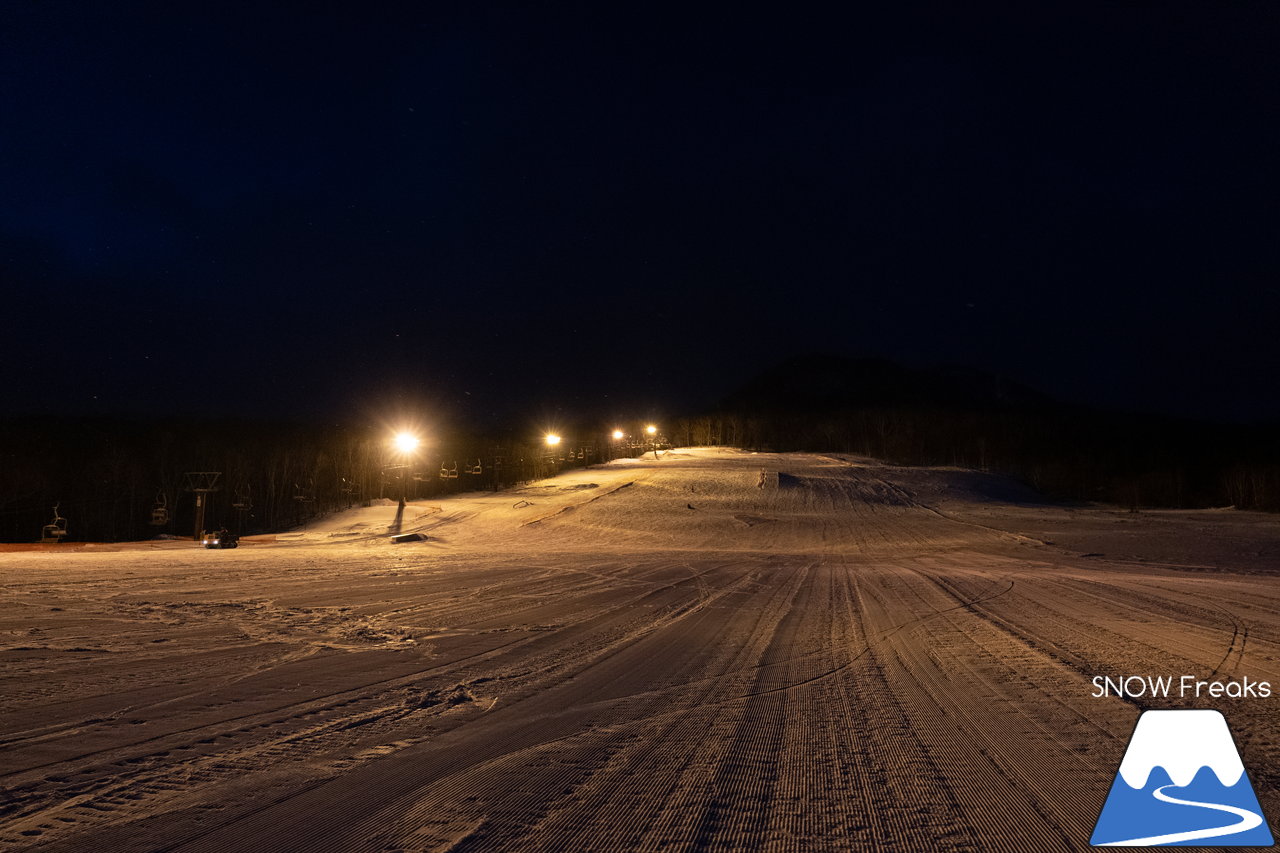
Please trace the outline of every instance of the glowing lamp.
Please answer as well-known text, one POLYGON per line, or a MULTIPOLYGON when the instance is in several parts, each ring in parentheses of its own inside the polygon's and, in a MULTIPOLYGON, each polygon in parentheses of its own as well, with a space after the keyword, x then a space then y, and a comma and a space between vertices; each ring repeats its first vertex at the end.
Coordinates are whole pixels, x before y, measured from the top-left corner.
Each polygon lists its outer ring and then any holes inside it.
POLYGON ((393 440, 393 444, 398 451, 404 454, 411 453, 419 447, 421 441, 415 436, 406 432, 401 432, 396 435, 393 440))

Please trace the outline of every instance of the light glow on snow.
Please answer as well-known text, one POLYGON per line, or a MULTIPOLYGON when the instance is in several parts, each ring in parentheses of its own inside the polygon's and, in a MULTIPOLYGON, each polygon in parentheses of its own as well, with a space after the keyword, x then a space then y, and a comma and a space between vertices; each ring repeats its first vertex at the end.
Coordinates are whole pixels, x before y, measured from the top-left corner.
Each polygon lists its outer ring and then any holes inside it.
MULTIPOLYGON (((0 832, 64 849, 89 849, 104 826, 135 833, 120 853, 156 847, 144 828, 161 818, 172 837, 215 839, 226 849, 303 850, 325 836, 334 850, 361 846, 371 826, 388 848, 483 846, 493 820, 513 849, 579 849, 599 837, 620 850, 656 843, 720 849, 802 829, 796 848, 935 850, 948 853, 998 846, 980 827, 1030 841, 1080 831, 1114 766, 1096 758, 1108 738, 1095 727, 1061 725, 1063 701, 1088 704, 1088 686, 1039 649, 1060 648, 1109 672, 1130 672, 1132 647, 1171 648, 1206 675, 1225 655, 1224 611, 1247 614, 1255 638, 1280 631, 1280 614, 1248 604, 1273 598, 1280 533, 1269 517, 1205 510, 1142 513, 1117 533, 1113 509, 1046 504, 1026 486, 994 474, 955 468, 908 468, 845 454, 785 454, 678 446, 660 458, 619 458, 490 492, 481 480, 459 477, 460 488, 398 506, 399 488, 275 534, 246 537, 235 550, 201 548, 198 540, 0 545, 0 657, 6 669, 0 704, 7 772, 76 776, 76 789, 48 788, 0 832), (265 786, 311 786, 323 766, 325 798, 275 798, 250 822, 233 808, 192 815, 189 802, 248 802, 265 786), (877 822, 937 785, 964 793, 928 820, 877 822), (1072 555, 1105 551, 1250 570, 1212 575, 1072 555), (1026 808, 1028 792, 986 755, 991 744, 1016 757, 1045 810, 1026 808), (108 760, 156 733, 169 745, 138 765, 108 760), (1048 555, 1036 536, 1048 529, 1071 551, 1048 555), (1150 619, 1132 619, 1135 588, 1150 619), (936 759, 943 779, 920 773, 936 759), (272 724, 246 727, 245 713, 272 724), (873 654, 894 666, 866 666, 873 654), (703 796, 713 779, 716 805, 703 796)), ((1212 805, 1263 812, 1240 796, 1213 797, 1214 773, 1202 769, 1199 789, 1179 790, 1155 770, 1137 792, 1121 779, 1114 787, 1161 810, 1180 810, 1189 832, 1216 826, 1215 845, 1244 840, 1262 827, 1220 835, 1247 816, 1212 805)), ((1241 743, 1266 744, 1272 720, 1254 699, 1224 711, 1241 743)), ((379 426, 387 456, 400 429, 423 438, 415 453, 434 452, 440 430, 405 418, 379 426)), ((1184 828, 1157 824, 1105 836, 1106 843, 1161 836, 1184 828)), ((624 428, 624 440, 646 437, 643 420, 624 428)), ((537 423, 529 441, 542 442, 553 425, 537 423)), ((1221 671, 1234 672, 1239 643, 1221 671)))

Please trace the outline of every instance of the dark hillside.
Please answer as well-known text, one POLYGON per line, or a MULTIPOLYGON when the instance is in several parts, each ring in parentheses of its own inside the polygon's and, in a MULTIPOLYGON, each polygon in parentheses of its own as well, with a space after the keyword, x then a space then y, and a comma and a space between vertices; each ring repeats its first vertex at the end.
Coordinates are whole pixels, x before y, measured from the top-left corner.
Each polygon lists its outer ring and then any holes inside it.
POLYGON ((1280 426, 1224 424, 1069 405, 1001 377, 965 369, 914 369, 883 360, 816 355, 789 360, 747 382, 722 402, 714 414, 684 420, 676 440, 710 444, 724 443, 771 450, 819 450, 857 452, 906 464, 956 465, 1011 474, 1052 495, 1075 500, 1099 500, 1132 506, 1233 506, 1280 511, 1280 426))

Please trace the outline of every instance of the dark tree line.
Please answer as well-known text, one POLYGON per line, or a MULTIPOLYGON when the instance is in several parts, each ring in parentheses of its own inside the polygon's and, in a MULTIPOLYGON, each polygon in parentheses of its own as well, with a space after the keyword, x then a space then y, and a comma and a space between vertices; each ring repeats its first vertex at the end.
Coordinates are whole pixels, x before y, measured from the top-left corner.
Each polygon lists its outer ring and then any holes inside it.
MULTIPOLYGON (((1280 425, 1242 426, 1102 411, 1059 404, 1028 389, 974 372, 912 370, 881 361, 815 357, 787 362, 739 390, 713 414, 682 419, 666 430, 675 445, 727 445, 759 450, 847 451, 905 464, 962 466, 1014 475, 1047 495, 1139 507, 1236 507, 1280 512, 1280 425)), ((503 488, 601 460, 601 454, 638 455, 651 447, 643 436, 625 448, 610 440, 600 426, 567 431, 564 445, 549 449, 538 436, 443 433, 415 454, 411 468, 401 470, 385 429, 230 421, 139 422, 116 419, 24 418, 0 421, 0 542, 33 542, 52 517, 55 502, 68 522, 68 541, 117 541, 195 534, 195 495, 186 489, 188 472, 219 472, 219 490, 210 494, 204 527, 225 525, 243 534, 283 531, 319 514, 379 499, 425 499, 466 490, 503 488), (150 523, 161 500, 168 517, 163 525, 150 523)))
POLYGON ((243 534, 283 531, 325 512, 382 499, 398 499, 402 491, 415 500, 467 490, 503 488, 554 474, 563 468, 598 461, 595 444, 570 443, 550 450, 534 437, 448 435, 415 452, 408 468, 389 445, 385 431, 244 422, 187 422, 145 423, 108 419, 26 418, 0 422, 0 542, 31 542, 52 518, 55 503, 67 523, 67 541, 131 541, 166 535, 190 538, 196 531, 195 493, 186 490, 188 472, 219 472, 217 491, 208 494, 204 528, 225 525, 243 534), (168 516, 163 525, 151 523, 157 515, 168 516))
POLYGON ((744 413, 728 412, 683 419, 672 436, 676 444, 737 446, 753 450, 851 452, 902 464, 961 466, 1013 475, 1046 494, 1064 499, 1109 502, 1134 508, 1234 506, 1238 508, 1280 512, 1280 427, 1213 424, 1152 416, 1126 415, 1066 407, 987 409, 905 405, 744 413))
POLYGON ((1202 422, 1152 415, 1128 414, 1064 404, 1025 386, 979 371, 952 368, 916 369, 877 359, 818 354, 791 359, 757 376, 722 402, 717 413, 683 420, 672 435, 677 444, 722 444, 756 449, 852 452, 903 464, 962 466, 1013 475, 1044 493, 1066 499, 1108 502, 1135 508, 1229 506, 1280 512, 1280 424, 1249 426, 1202 422))

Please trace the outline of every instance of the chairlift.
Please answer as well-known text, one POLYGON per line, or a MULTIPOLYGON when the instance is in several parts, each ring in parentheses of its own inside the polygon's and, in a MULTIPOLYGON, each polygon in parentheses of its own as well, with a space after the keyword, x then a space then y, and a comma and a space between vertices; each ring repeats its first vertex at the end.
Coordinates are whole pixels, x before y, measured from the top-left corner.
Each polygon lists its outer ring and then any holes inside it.
POLYGON ((43 526, 41 543, 60 543, 67 534, 67 520, 59 514, 60 501, 53 506, 54 518, 50 523, 43 526))
POLYGON ((482 460, 478 458, 474 465, 468 465, 465 470, 465 472, 471 475, 479 475, 483 474, 482 460))
POLYGON ((445 479, 457 479, 459 475, 458 463, 457 465, 456 459, 452 468, 447 468, 442 461, 440 472, 440 478, 445 479))
POLYGON ((316 501, 314 484, 309 482, 307 486, 302 486, 295 482, 294 487, 295 491, 293 499, 299 502, 312 502, 316 501))
POLYGON ((235 496, 231 506, 237 510, 247 511, 253 508, 251 497, 251 487, 247 484, 242 486, 238 486, 235 491, 235 496))
POLYGON ((168 523, 169 519, 169 511, 167 505, 167 497, 163 491, 157 493, 155 504, 151 512, 150 524, 154 526, 162 526, 168 523))

